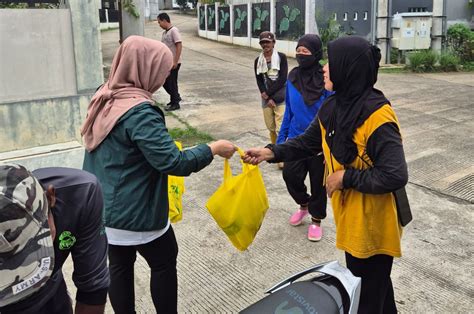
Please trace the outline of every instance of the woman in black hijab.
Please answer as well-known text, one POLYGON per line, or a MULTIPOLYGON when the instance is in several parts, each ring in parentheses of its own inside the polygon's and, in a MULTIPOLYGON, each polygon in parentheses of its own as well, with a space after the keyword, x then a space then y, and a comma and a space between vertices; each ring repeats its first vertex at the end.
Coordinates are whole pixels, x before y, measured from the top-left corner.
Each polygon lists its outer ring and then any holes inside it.
MULTIPOLYGON (((299 65, 290 71, 286 87, 286 106, 283 120, 277 141, 280 144, 303 133, 313 120, 325 99, 333 94, 324 88, 323 72, 320 63, 322 56, 322 43, 319 37, 313 34, 306 34, 299 39, 296 50, 296 58, 299 65)), ((327 195, 323 184, 324 170, 324 157, 320 154, 299 160, 285 163, 283 170, 283 176, 288 191, 299 207, 291 216, 289 221, 292 226, 300 225, 309 212, 311 218, 311 223, 308 228, 307 238, 311 241, 319 241, 322 236, 321 220, 326 217, 327 195), (307 191, 305 180, 308 174, 310 179, 311 195, 307 191)))
POLYGON ((402 228, 399 222, 393 192, 407 185, 408 175, 398 120, 390 104, 381 91, 374 88, 376 82, 380 54, 379 49, 359 37, 346 37, 335 40, 328 45, 329 64, 324 67, 325 89, 334 90, 336 94, 328 98, 318 113, 318 117, 303 134, 280 145, 251 149, 247 151, 243 161, 255 164, 265 160, 274 162, 298 160, 323 151, 328 175, 326 181, 326 189, 332 204, 336 226, 336 246, 345 251, 347 266, 355 276, 361 277, 362 281, 359 309, 358 313, 397 313, 390 275, 394 257, 401 257, 401 240, 402 228))

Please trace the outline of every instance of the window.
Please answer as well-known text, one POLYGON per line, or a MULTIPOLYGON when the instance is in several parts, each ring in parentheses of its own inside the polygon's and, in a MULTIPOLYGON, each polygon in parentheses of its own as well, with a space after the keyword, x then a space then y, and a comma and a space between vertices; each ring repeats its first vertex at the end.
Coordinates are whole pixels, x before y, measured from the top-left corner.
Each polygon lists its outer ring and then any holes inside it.
POLYGON ((336 22, 337 20, 337 13, 334 13, 333 18, 336 22))
POLYGON ((346 13, 348 12, 344 13, 343 17, 343 21, 347 21, 348 17, 348 13, 346 13))
POLYGON ((354 21, 356 21, 358 20, 358 12, 354 12, 354 19, 353 17, 354 21))
POLYGON ((368 18, 368 13, 366 10, 364 13, 364 18, 362 19, 367 20, 368 18))
POLYGON ((408 12, 427 12, 427 7, 409 7, 408 10, 408 12))

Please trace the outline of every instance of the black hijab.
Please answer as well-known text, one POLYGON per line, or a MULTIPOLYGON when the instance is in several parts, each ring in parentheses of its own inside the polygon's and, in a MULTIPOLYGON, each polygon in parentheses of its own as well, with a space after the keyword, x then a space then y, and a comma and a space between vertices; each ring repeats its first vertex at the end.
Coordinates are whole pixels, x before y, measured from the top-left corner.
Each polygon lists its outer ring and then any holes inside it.
POLYGON ((377 80, 378 69, 381 57, 380 50, 361 37, 352 36, 336 39, 328 44, 328 53, 330 78, 333 83, 335 94, 329 98, 320 111, 319 118, 327 131, 326 139, 332 154, 339 163, 346 165, 352 163, 358 154, 357 147, 353 140, 353 135, 357 128, 374 112, 385 104, 389 104, 383 93, 373 87, 377 80))
POLYGON ((300 63, 299 55, 297 55, 297 59, 300 66, 296 67, 290 71, 288 78, 290 81, 300 93, 303 97, 305 104, 309 106, 313 105, 320 98, 324 91, 323 71, 319 62, 322 57, 322 43, 318 35, 311 34, 306 34, 299 39, 297 46, 297 48, 301 46, 306 47, 312 54, 313 62, 304 67, 300 63))

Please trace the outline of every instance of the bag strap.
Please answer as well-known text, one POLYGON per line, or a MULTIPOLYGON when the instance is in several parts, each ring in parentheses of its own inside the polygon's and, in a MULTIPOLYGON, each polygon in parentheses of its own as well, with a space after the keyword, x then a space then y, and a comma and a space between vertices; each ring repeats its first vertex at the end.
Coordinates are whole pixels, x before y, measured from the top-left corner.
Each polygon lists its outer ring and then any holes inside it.
MULTIPOLYGON (((404 227, 413 219, 409 202, 405 186, 391 193, 395 201, 397 213, 398 220, 402 227, 404 227)), ((369 168, 373 168, 373 166, 369 164, 366 160, 359 155, 357 155, 365 164, 369 166, 369 168)))
MULTIPOLYGON (((229 161, 230 160, 226 159, 224 161, 224 184, 225 184, 229 181, 232 176, 232 172, 229 161)), ((241 159, 242 166, 242 170, 243 172, 247 172, 249 170, 249 166, 251 165, 244 163, 241 159)), ((240 148, 236 146, 237 152, 239 153, 240 157, 243 157, 245 154, 245 152, 240 148)))

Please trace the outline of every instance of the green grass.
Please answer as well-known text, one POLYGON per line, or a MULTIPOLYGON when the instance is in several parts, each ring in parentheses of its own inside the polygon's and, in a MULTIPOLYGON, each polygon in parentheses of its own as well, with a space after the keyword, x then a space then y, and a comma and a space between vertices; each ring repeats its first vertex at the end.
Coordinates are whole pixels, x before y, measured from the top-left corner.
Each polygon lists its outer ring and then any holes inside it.
POLYGON ((379 69, 379 73, 407 73, 410 71, 405 67, 380 67, 379 69))
POLYGON ((197 130, 196 128, 187 126, 185 129, 181 128, 173 128, 169 130, 169 133, 173 139, 182 143, 183 147, 189 147, 194 145, 207 143, 213 141, 214 139, 212 136, 204 132, 197 130))
POLYGON ((413 72, 432 72, 436 69, 435 66, 438 60, 438 56, 437 53, 431 50, 422 50, 420 51, 415 51, 409 54, 408 59, 409 57, 410 63, 408 66, 413 72))
POLYGON ((105 29, 101 29, 101 32, 106 32, 116 30, 120 28, 118 27, 112 27, 105 29))
POLYGON ((469 61, 471 62, 465 62, 465 63, 461 65, 460 70, 464 72, 474 72, 474 61, 469 61))
MULTIPOLYGON (((188 147, 194 146, 198 144, 202 144, 210 142, 215 140, 211 135, 205 132, 199 130, 192 126, 186 121, 182 119, 172 112, 165 112, 165 116, 171 116, 177 120, 184 125, 184 128, 172 128, 168 130, 169 133, 173 139, 182 143, 183 148, 188 147)), ((163 108, 162 104, 160 107, 163 108)))
POLYGON ((456 55, 449 53, 443 53, 440 55, 439 64, 439 68, 443 71, 447 71, 445 72, 452 71, 457 71, 459 67, 460 63, 460 59, 456 55))

